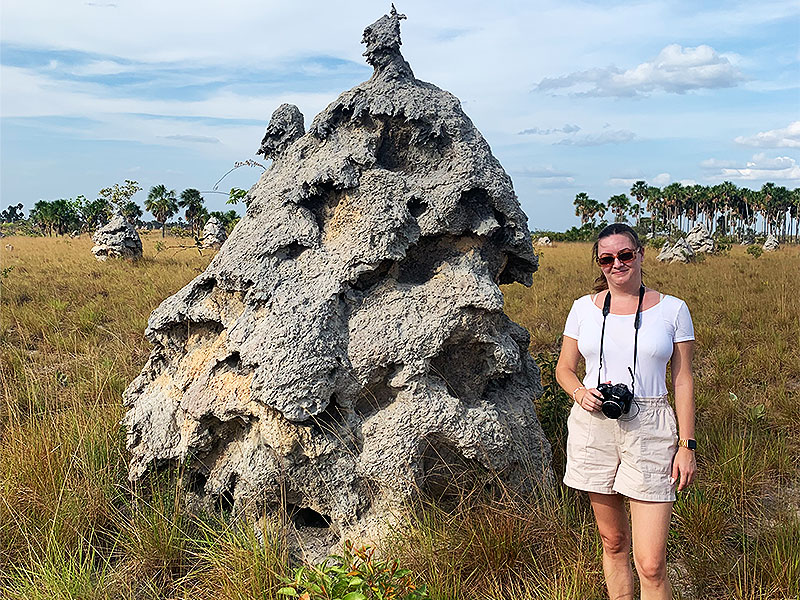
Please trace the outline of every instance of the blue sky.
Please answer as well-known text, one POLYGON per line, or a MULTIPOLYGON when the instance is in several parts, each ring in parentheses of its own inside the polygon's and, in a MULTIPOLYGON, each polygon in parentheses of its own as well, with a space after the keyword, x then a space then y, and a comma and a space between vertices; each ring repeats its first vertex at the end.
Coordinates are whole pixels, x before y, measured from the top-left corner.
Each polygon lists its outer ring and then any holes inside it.
MULTIPOLYGON (((767 180, 795 189, 800 181, 800 4, 788 1, 739 2, 463 1, 396 1, 397 9, 409 18, 403 22, 403 51, 417 77, 454 93, 510 175, 532 229, 564 229, 578 223, 572 201, 581 190, 601 201, 628 190, 636 178, 661 186, 674 182, 711 184, 726 180, 757 189, 767 180)), ((234 163, 254 156, 272 111, 285 101, 299 106, 308 123, 341 92, 370 77, 360 42, 362 29, 389 9, 389 2, 319 2, 140 0, 4 0, 0 15, 0 206, 84 195, 92 199, 102 187, 134 178, 146 189, 134 198, 141 204, 149 187, 162 183, 179 191, 191 186, 207 192, 234 163)), ((219 189, 251 186, 260 175, 259 169, 241 168, 225 178, 219 189)), ((224 209, 224 194, 205 194, 210 210, 224 209)))

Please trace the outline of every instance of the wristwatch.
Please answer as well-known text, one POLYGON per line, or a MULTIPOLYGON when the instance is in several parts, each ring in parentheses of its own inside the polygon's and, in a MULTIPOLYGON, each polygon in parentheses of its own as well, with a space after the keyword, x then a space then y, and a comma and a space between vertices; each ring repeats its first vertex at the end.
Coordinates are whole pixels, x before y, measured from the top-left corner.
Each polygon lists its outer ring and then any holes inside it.
POLYGON ((678 443, 678 447, 685 447, 691 450, 696 450, 697 444, 695 439, 680 439, 678 443))

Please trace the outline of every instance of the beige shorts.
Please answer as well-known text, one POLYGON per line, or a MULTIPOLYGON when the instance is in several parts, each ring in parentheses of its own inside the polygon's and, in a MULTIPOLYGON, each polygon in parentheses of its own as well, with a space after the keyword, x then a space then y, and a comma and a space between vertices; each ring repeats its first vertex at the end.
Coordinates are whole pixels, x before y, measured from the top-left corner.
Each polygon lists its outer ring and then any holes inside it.
POLYGON ((632 406, 630 413, 619 420, 609 419, 600 411, 589 412, 574 403, 568 421, 567 461, 564 484, 575 489, 606 494, 618 493, 637 500, 659 502, 675 501, 676 483, 670 483, 673 459, 677 451, 677 426, 674 412, 665 396, 660 398, 636 398, 637 405, 632 406))

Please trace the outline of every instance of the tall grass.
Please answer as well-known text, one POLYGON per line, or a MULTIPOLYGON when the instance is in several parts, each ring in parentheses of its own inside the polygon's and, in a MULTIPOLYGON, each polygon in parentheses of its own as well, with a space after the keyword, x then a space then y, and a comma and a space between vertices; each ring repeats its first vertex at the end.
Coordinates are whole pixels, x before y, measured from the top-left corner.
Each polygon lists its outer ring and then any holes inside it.
MULTIPOLYGON (((156 237, 144 239, 145 257, 140 262, 94 262, 88 239, 12 238, 13 252, 2 250, 0 301, 0 598, 274 598, 281 576, 289 572, 289 556, 281 525, 264 518, 257 528, 242 527, 221 517, 187 513, 175 472, 136 486, 127 483, 120 394, 142 367, 150 350, 142 335, 149 312, 204 269, 211 258, 190 250, 155 253, 156 237)), ((697 334, 696 376, 699 478, 692 490, 678 497, 669 545, 670 568, 679 598, 763 599, 800 597, 800 484, 798 477, 800 438, 800 248, 791 246, 755 259, 736 246, 729 255, 709 257, 693 265, 661 265, 646 255, 647 284, 688 301, 697 334)), ((447 502, 421 501, 381 549, 412 568, 434 598, 603 599, 601 548, 585 496, 559 486, 551 495, 521 498, 509 490, 490 496, 468 491, 447 502)), ((588 291, 594 276, 587 244, 564 244, 543 250, 532 288, 505 287, 506 312, 531 332, 531 351, 541 366, 545 391, 536 408, 554 447, 554 470, 563 472, 564 425, 570 400, 558 389, 551 374, 570 302, 588 291)))

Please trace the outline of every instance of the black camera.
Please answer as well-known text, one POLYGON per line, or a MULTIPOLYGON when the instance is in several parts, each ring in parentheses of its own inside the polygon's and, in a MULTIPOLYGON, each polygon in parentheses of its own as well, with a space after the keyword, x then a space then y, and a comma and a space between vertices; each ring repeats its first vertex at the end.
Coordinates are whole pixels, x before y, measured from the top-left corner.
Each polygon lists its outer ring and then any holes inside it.
POLYGON ((602 394, 603 398, 601 408, 604 415, 611 419, 619 419, 623 414, 627 414, 630 410, 633 399, 633 392, 624 384, 614 384, 602 383, 597 386, 597 390, 602 394))

